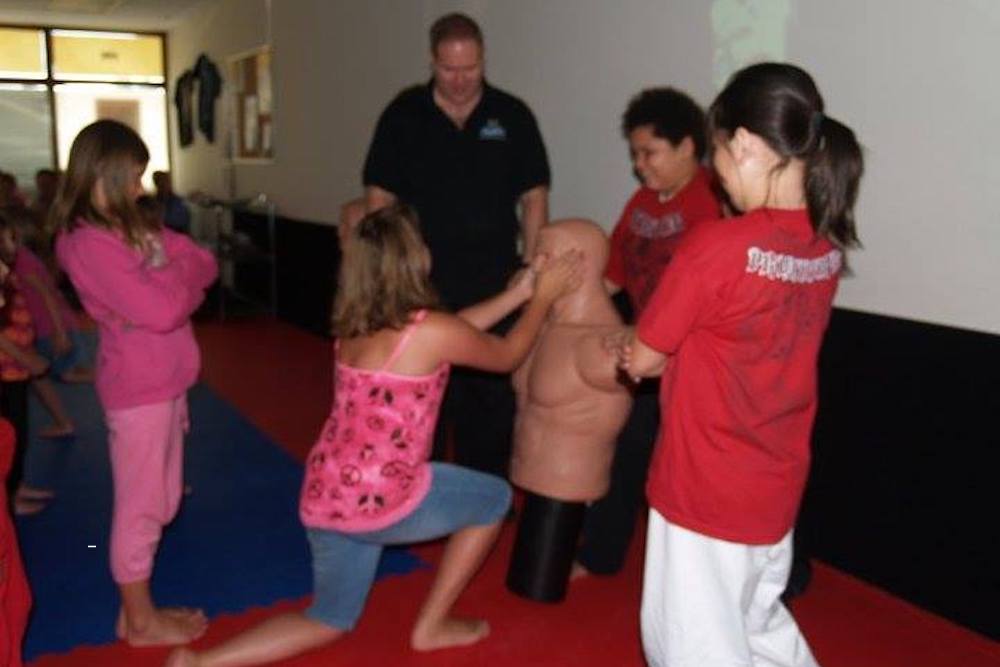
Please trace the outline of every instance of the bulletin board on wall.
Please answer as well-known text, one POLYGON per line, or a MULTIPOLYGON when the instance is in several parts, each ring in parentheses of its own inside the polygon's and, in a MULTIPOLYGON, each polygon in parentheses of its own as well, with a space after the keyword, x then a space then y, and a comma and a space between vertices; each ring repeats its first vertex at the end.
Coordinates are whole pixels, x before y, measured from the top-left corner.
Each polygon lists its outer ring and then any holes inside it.
POLYGON ((232 84, 232 107, 234 114, 232 145, 234 160, 272 160, 274 155, 274 139, 271 53, 270 47, 263 47, 230 58, 230 80, 232 84))

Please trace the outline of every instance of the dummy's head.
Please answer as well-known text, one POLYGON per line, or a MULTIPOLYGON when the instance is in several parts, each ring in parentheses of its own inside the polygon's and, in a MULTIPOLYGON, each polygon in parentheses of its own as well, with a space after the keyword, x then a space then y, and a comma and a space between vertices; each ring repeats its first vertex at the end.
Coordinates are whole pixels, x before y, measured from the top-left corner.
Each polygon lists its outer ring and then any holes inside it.
POLYGON ((336 337, 350 338, 369 334, 385 328, 400 329, 407 324, 413 311, 437 306, 438 300, 429 280, 431 262, 429 252, 420 234, 416 213, 408 206, 397 204, 382 208, 365 216, 345 234, 333 316, 333 332, 336 337))
POLYGON ((593 221, 582 219, 567 219, 552 222, 541 229, 536 240, 535 256, 555 257, 571 250, 578 250, 582 253, 581 263, 583 270, 583 285, 601 284, 609 253, 607 237, 603 229, 593 221))
POLYGON ((342 251, 345 246, 349 232, 363 219, 366 213, 365 200, 362 198, 355 198, 341 205, 339 221, 337 226, 338 240, 340 245, 342 251))

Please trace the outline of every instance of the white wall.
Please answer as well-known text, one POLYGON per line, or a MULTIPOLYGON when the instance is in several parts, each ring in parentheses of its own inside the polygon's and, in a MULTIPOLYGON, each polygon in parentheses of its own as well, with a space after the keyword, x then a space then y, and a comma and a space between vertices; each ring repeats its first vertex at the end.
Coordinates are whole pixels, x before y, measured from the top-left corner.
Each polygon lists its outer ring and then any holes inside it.
MULTIPOLYGON (((857 216, 865 249, 851 258, 856 276, 844 281, 837 303, 850 308, 1000 333, 1000 152, 997 145, 1000 99, 994 71, 1000 55, 1000 2, 989 0, 879 0, 714 0, 462 0, 275 0, 269 25, 274 54, 276 160, 270 165, 236 165, 234 174, 238 197, 266 191, 288 217, 333 222, 340 202, 359 192, 361 165, 377 114, 397 90, 428 75, 426 29, 435 16, 456 8, 479 19, 486 33, 488 78, 524 98, 537 113, 553 166, 552 215, 588 215, 610 226, 633 186, 618 123, 628 97, 644 86, 669 84, 688 90, 700 103, 710 103, 726 57, 785 57, 810 69, 825 94, 829 113, 853 126, 867 149, 868 166, 857 216), (717 31, 744 20, 761 43, 751 48, 732 40, 713 39, 713 19, 717 31)), ((222 67, 227 57, 269 41, 265 0, 220 0, 172 30, 169 53, 173 78, 204 50, 222 67)), ((208 147, 200 136, 195 146, 173 152, 178 188, 226 195, 223 142, 208 147)))

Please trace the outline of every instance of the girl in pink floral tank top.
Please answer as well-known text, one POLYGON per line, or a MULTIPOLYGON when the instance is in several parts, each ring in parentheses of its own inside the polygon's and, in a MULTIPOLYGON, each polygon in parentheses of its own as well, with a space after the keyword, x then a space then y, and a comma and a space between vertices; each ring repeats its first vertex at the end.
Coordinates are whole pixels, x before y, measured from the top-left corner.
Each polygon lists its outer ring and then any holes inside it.
POLYGON ((431 374, 411 376, 387 372, 410 341, 414 329, 426 318, 427 310, 420 310, 404 332, 392 353, 379 370, 365 370, 351 367, 338 360, 335 364, 333 405, 319 438, 308 457, 300 507, 303 522, 308 526, 351 532, 375 530, 390 525, 411 512, 424 499, 431 485, 430 450, 443 392, 447 382, 450 366, 444 362, 431 374))
POLYGON ((440 570, 410 634, 410 644, 417 651, 474 643, 489 634, 486 621, 450 617, 450 608, 492 548, 510 504, 509 484, 499 477, 445 463, 427 462, 450 365, 463 365, 493 372, 511 372, 530 350, 553 301, 575 287, 579 280, 579 258, 575 252, 556 258, 540 258, 502 293, 453 315, 436 309, 436 299, 429 281, 430 255, 421 237, 415 215, 407 206, 393 205, 369 214, 345 234, 334 312, 335 356, 333 405, 308 459, 300 500, 300 516, 307 529, 313 560, 314 597, 309 609, 274 618, 221 645, 197 655, 189 649, 177 649, 167 662, 171 667, 214 664, 243 665, 283 659, 334 640, 353 628, 363 609, 384 545, 420 542, 451 535, 440 570), (524 304, 523 314, 503 338, 484 331, 524 304))

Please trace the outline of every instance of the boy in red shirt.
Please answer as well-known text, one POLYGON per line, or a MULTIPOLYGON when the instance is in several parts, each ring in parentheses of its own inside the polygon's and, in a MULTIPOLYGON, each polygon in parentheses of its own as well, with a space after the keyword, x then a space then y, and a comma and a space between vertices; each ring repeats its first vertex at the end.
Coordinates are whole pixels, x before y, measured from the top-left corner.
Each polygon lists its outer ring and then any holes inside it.
MULTIPOLYGON (((627 203, 612 234, 609 258, 605 273, 605 284, 611 294, 624 290, 633 313, 641 315, 660 277, 682 239, 703 221, 721 217, 720 204, 712 188, 708 171, 701 166, 706 146, 704 111, 687 95, 671 88, 646 89, 631 99, 622 119, 622 130, 629 144, 634 171, 641 184, 627 203)), ((574 574, 614 574, 621 569, 630 543, 659 422, 656 381, 646 381, 637 386, 632 411, 617 440, 608 492, 588 508, 574 574)))

